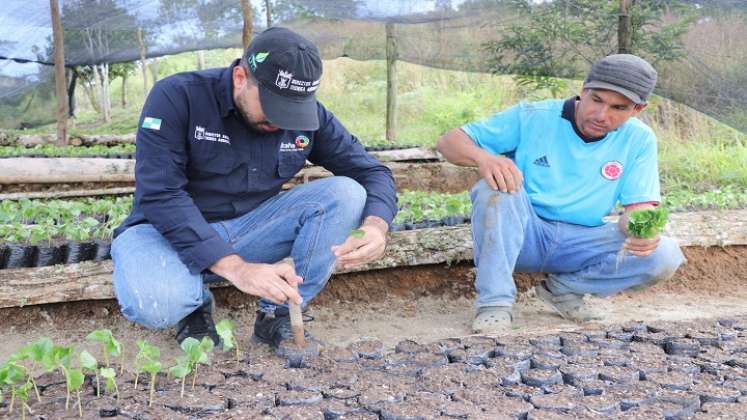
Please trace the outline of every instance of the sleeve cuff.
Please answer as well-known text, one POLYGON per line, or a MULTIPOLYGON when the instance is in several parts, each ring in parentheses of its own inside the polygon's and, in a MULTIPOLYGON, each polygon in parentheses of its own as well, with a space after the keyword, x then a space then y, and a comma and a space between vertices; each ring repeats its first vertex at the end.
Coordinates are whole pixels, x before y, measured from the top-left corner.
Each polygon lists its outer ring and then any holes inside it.
POLYGON ((388 225, 392 226, 391 225, 396 213, 391 210, 386 204, 382 203, 370 203, 366 205, 363 211, 362 220, 369 216, 376 216, 381 218, 386 221, 388 225))
POLYGON ((221 238, 216 236, 200 243, 191 249, 186 258, 189 262, 187 265, 191 274, 199 274, 211 266, 220 259, 228 255, 237 253, 232 247, 221 238))

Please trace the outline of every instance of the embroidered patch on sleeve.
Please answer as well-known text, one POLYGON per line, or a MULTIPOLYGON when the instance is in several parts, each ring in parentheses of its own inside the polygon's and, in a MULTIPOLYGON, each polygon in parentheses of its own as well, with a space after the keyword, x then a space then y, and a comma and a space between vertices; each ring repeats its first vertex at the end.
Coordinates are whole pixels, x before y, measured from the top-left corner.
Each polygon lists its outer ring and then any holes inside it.
POLYGON ((157 118, 149 117, 145 117, 142 124, 142 128, 157 130, 160 130, 162 120, 157 118))

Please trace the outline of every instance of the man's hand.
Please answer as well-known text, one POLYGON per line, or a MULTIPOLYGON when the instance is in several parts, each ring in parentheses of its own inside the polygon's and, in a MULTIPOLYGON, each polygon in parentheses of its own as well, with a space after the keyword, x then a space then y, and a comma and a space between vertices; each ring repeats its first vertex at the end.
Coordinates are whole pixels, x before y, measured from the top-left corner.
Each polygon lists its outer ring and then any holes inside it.
POLYGON ((363 232, 363 236, 357 237, 350 235, 343 244, 331 247, 332 251, 337 258, 337 266, 344 269, 351 268, 374 260, 382 256, 384 252, 386 244, 386 234, 388 230, 388 224, 381 218, 374 216, 369 216, 364 221, 360 228, 363 232))
POLYGON ((633 211, 640 210, 653 209, 655 206, 648 204, 643 204, 639 205, 633 205, 626 207, 624 214, 620 217, 619 224, 619 229, 628 237, 623 244, 623 248, 631 254, 635 256, 644 257, 651 255, 655 250, 660 242, 660 238, 659 234, 652 238, 639 238, 632 236, 628 230, 629 214, 633 211))
POLYGON ((503 156, 498 156, 487 153, 481 153, 478 159, 476 159, 479 174, 483 177, 491 188, 503 192, 517 192, 521 187, 523 183, 523 176, 521 172, 512 160, 503 156))
POLYGON ((650 255, 654 252, 658 245, 661 237, 657 234, 655 237, 647 239, 629 236, 624 243, 623 246, 629 253, 635 256, 641 257, 645 257, 650 255))
POLYGON ((227 279, 242 292, 267 299, 277 304, 281 304, 289 300, 300 305, 302 301, 296 286, 304 280, 297 275, 293 267, 288 263, 268 264, 258 264, 245 262, 240 256, 234 254, 222 258, 210 267, 211 271, 227 279))

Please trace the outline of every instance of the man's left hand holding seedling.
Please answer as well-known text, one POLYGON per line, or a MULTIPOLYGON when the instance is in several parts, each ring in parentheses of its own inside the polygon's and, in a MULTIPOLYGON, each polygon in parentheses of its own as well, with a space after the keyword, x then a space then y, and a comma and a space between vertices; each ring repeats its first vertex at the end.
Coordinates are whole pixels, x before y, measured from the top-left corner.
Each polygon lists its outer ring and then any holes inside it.
POLYGON ((645 257, 651 255, 656 249, 660 241, 660 235, 658 229, 652 237, 643 237, 629 230, 630 219, 631 213, 639 211, 650 210, 656 209, 656 207, 650 204, 644 204, 633 206, 626 208, 625 212, 621 217, 619 223, 620 230, 628 237, 623 244, 623 248, 632 255, 640 257, 645 257))
POLYGON ((367 216, 363 223, 358 229, 353 230, 346 240, 341 245, 333 246, 332 251, 337 258, 337 267, 343 269, 355 267, 374 260, 382 256, 386 246, 386 235, 389 228, 388 224, 382 218, 375 216, 367 216))

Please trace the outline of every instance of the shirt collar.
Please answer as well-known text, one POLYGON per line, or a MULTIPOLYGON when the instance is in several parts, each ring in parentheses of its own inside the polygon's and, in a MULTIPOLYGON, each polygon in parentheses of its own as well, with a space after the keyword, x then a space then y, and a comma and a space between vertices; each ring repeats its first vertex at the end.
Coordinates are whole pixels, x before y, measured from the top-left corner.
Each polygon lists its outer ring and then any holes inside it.
POLYGON ((220 112, 222 117, 227 117, 231 112, 235 110, 235 105, 233 97, 233 82, 232 78, 233 68, 238 65, 240 60, 236 59, 231 65, 223 70, 220 78, 219 89, 217 99, 219 104, 220 112))
POLYGON ((562 110, 561 117, 571 122, 571 124, 574 131, 577 135, 580 138, 586 143, 590 143, 603 140, 607 135, 596 138, 590 138, 583 135, 578 128, 575 119, 575 112, 576 102, 580 99, 579 95, 568 99, 564 102, 562 110))

